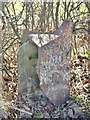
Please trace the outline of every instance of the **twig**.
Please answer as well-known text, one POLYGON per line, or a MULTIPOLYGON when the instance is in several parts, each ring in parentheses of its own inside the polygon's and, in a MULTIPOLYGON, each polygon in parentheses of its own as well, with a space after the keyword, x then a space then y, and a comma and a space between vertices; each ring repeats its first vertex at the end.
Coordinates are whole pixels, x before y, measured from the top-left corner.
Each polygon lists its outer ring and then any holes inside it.
POLYGON ((58 16, 59 10, 60 2, 57 2, 56 11, 56 15, 55 13, 56 17, 56 28, 58 28, 58 16))
POLYGON ((18 32, 18 28, 17 21, 17 17, 14 4, 13 3, 12 1, 11 5, 12 4, 13 11, 14 13, 15 21, 17 29, 17 33, 18 32))
POLYGON ((18 38, 15 38, 10 44, 3 52, 3 53, 7 51, 9 48, 18 38))
POLYGON ((25 111, 25 110, 14 107, 14 108, 12 109, 17 110, 24 113, 31 115, 33 115, 33 113, 25 111))
MULTIPOLYGON (((75 7, 71 7, 70 11, 67 13, 71 14, 69 13, 74 10, 80 6, 83 2, 79 2, 81 3, 77 4, 77 6, 75 7)), ((72 6, 74 5, 72 2, 72 6)))

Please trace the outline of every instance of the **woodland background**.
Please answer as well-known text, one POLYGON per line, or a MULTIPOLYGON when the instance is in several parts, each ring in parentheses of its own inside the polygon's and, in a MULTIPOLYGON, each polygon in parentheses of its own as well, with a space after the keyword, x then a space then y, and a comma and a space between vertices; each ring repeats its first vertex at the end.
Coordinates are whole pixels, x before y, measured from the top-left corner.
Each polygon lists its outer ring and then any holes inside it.
POLYGON ((1 2, 0 7, 0 29, 1 27, 0 35, 1 33, 0 40, 0 58, 2 58, 0 61, 0 69, 1 73, 0 78, 0 86, 0 91, 3 97, 0 97, 0 103, 6 112, 6 114, 10 114, 9 110, 9 106, 13 106, 15 103, 18 95, 17 90, 18 86, 17 61, 17 50, 18 52, 20 45, 21 47, 21 39, 24 29, 29 29, 29 31, 50 32, 56 30, 61 24, 65 19, 72 19, 74 24, 73 29, 73 48, 71 56, 72 56, 72 62, 71 71, 72 75, 71 84, 71 91, 70 93, 72 98, 81 105, 86 112, 86 114, 90 115, 90 63, 90 2, 70 2, 70 0, 67 2, 68 1, 64 2, 63 1, 57 2, 7 2, 1 2))

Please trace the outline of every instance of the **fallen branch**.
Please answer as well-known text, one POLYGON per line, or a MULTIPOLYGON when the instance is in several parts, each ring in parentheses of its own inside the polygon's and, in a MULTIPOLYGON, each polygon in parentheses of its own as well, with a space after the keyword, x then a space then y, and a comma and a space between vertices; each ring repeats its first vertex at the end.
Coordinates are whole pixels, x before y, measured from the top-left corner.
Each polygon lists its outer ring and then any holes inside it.
POLYGON ((31 113, 22 109, 20 109, 15 107, 12 109, 17 110, 24 113, 31 115, 33 115, 33 113, 31 113))

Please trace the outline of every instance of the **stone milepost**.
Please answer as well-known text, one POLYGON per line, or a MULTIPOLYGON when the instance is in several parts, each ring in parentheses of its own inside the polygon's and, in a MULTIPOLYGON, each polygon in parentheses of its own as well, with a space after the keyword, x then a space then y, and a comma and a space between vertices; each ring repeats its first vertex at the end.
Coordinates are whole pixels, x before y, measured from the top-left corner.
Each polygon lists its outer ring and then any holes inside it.
POLYGON ((70 72, 71 56, 72 32, 72 22, 70 21, 64 21, 60 28, 59 28, 55 31, 49 34, 45 33, 41 34, 35 33, 34 35, 33 32, 27 31, 25 31, 22 37, 21 42, 22 40, 22 45, 19 50, 17 55, 18 71, 18 78, 19 80, 18 85, 18 89, 19 95, 26 95, 29 97, 34 94, 37 95, 43 93, 50 99, 53 104, 58 105, 62 104, 69 99, 70 89, 70 72), (40 43, 42 42, 42 44, 38 45, 40 44, 34 43, 37 41, 40 43), (43 44, 43 41, 45 43, 47 44, 43 44))
POLYGON ((70 89, 70 72, 71 56, 71 52, 72 34, 72 23, 69 21, 65 21, 58 30, 57 30, 52 34, 57 34, 59 37, 51 41, 45 45, 38 49, 38 56, 37 73, 38 74, 40 81, 40 86, 43 91, 46 95, 51 101, 53 104, 57 105, 62 104, 67 100, 69 99, 70 89))

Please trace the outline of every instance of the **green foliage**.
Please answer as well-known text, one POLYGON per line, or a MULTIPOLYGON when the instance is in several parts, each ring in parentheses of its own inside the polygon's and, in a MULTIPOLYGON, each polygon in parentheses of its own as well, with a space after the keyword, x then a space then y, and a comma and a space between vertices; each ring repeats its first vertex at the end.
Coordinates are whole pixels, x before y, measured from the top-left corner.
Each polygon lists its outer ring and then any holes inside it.
POLYGON ((90 56, 90 51, 86 51, 86 53, 88 56, 89 58, 90 56))
POLYGON ((84 106, 88 108, 90 105, 90 100, 86 100, 88 99, 84 97, 86 96, 83 96, 82 94, 80 95, 74 95, 70 98, 73 98, 76 102, 78 104, 82 106, 84 106))
POLYGON ((34 118, 38 118, 38 119, 39 120, 39 118, 42 118, 43 118, 43 114, 41 112, 37 112, 36 114, 35 112, 34 118))

